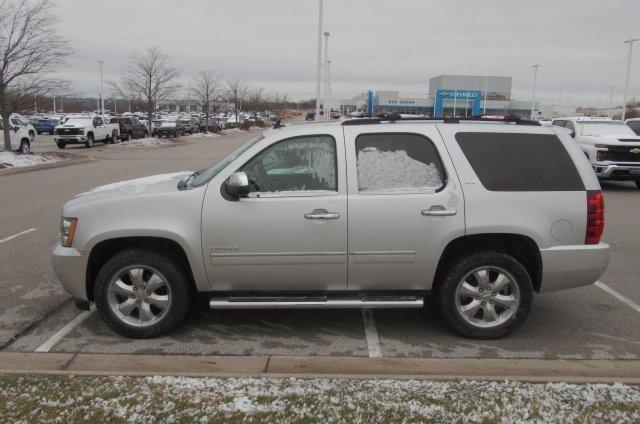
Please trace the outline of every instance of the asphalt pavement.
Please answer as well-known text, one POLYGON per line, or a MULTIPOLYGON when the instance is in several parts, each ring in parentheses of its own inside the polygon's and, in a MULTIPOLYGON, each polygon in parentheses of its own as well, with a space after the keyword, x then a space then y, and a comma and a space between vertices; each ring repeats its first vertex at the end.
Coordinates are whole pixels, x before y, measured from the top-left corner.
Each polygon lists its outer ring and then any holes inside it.
MULTIPOLYGON (((357 310, 215 311, 195 307, 184 324, 171 335, 151 340, 131 340, 117 335, 102 323, 95 312, 82 312, 69 305, 69 297, 57 283, 49 262, 49 250, 57 239, 59 215, 62 205, 76 194, 96 186, 122 180, 161 173, 200 169, 216 161, 255 133, 238 133, 214 138, 195 138, 169 147, 149 148, 127 148, 97 144, 91 151, 80 147, 67 148, 68 152, 92 155, 96 161, 57 168, 0 176, 2 215, 0 219, 0 240, 28 230, 34 229, 0 244, 0 344, 5 351, 24 352, 165 354, 210 355, 266 355, 445 358, 618 359, 638 359, 640 355, 640 248, 638 211, 640 207, 640 190, 630 183, 604 184, 607 224, 604 238, 612 247, 611 263, 600 285, 535 296, 532 313, 523 326, 509 337, 493 341, 479 341, 464 339, 452 334, 433 311, 411 310, 376 310, 371 313, 357 310)), ((35 152, 56 149, 50 137, 41 136, 34 145, 35 152)))

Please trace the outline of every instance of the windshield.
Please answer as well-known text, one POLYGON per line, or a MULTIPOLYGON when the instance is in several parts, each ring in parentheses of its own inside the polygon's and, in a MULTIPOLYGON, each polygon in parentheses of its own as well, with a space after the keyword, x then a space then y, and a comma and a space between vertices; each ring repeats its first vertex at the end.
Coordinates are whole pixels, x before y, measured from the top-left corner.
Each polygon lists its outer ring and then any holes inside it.
POLYGON ((81 126, 87 125, 87 124, 92 122, 92 118, 70 118, 64 122, 64 125, 83 125, 81 126))
POLYGON ((581 129, 581 135, 590 136, 608 135, 623 136, 635 136, 635 134, 624 122, 614 121, 577 121, 581 129))
POLYGON ((197 187, 205 184, 215 176, 230 163, 259 141, 265 138, 263 134, 260 134, 249 140, 234 150, 215 164, 210 167, 193 174, 190 178, 191 180, 189 184, 190 187, 197 187))

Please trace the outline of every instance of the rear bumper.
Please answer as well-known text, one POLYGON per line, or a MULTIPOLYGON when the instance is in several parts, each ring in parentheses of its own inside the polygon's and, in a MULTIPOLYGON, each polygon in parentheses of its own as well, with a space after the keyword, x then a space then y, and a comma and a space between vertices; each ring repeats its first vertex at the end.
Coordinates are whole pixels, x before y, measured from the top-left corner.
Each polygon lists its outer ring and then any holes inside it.
POLYGON ((606 163, 596 163, 592 165, 598 178, 605 179, 632 180, 640 180, 640 163, 636 164, 613 164, 604 162, 606 163), (631 174, 632 170, 639 170, 637 174, 631 174))
POLYGON ((52 250, 51 255, 52 265, 57 278, 65 290, 72 295, 74 299, 84 301, 88 300, 86 289, 86 271, 89 254, 89 250, 71 248, 64 247, 57 243, 52 250))
POLYGON ((607 267, 609 260, 609 245, 601 243, 596 245, 580 245, 558 246, 540 250, 543 267, 543 274, 540 292, 549 292, 593 284, 602 276, 607 267))

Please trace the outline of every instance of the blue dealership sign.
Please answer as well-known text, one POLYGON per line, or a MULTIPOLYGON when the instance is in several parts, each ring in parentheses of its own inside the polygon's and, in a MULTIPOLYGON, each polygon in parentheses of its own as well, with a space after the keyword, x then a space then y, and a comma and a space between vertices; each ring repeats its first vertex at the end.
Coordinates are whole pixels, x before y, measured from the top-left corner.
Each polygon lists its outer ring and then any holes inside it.
MULTIPOLYGON (((434 107, 434 117, 443 117, 443 104, 444 100, 449 100, 470 101, 472 106, 472 115, 480 115, 481 90, 461 90, 441 89, 437 89, 435 94, 434 107)), ((460 107, 464 107, 461 103, 460 107)))

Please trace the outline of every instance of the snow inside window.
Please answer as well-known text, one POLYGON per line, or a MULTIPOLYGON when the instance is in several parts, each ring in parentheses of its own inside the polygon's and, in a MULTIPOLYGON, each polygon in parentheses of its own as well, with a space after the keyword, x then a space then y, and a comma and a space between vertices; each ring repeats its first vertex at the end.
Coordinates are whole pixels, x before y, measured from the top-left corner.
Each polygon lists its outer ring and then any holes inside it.
POLYGON ((360 192, 423 190, 437 190, 443 186, 443 175, 437 151, 431 142, 423 137, 411 134, 365 134, 356 139, 358 186, 360 192))
POLYGON ((259 153, 240 169, 248 175, 252 192, 273 193, 304 191, 337 191, 336 166, 336 151, 334 138, 328 136, 312 136, 308 137, 299 137, 277 143, 259 153))

